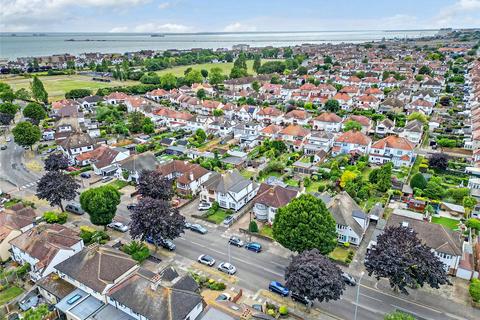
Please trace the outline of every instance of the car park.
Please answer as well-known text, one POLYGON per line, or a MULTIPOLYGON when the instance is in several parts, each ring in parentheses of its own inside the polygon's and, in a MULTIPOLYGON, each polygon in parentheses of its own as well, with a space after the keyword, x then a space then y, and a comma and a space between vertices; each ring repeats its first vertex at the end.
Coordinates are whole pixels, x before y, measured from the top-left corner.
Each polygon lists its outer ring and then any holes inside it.
POLYGON ((84 172, 80 174, 81 179, 82 178, 85 178, 86 179, 91 177, 90 173, 84 172))
POLYGON ((269 285, 269 291, 274 292, 283 296, 286 297, 289 295, 289 289, 280 283, 276 281, 271 281, 269 285))
POLYGON ((345 272, 342 273, 342 278, 345 283, 351 286, 355 286, 356 285, 356 281, 354 277, 345 272))
POLYGON ((117 231, 123 232, 127 232, 129 229, 130 228, 126 225, 120 222, 113 222, 109 224, 108 223, 108 227, 113 229, 117 231))
POLYGON ((313 304, 313 302, 306 297, 300 295, 296 293, 292 292, 291 295, 291 299, 304 305, 307 306, 311 307, 313 304))
POLYGON ((75 202, 74 202, 66 205, 65 210, 72 213, 79 215, 83 215, 85 213, 83 209, 82 209, 80 204, 75 202))
POLYGON ((221 271, 230 275, 232 275, 236 273, 236 267, 231 264, 226 262, 221 262, 223 263, 220 263, 217 269, 220 271, 221 271))
POLYGON ((206 234, 208 231, 205 227, 199 224, 193 224, 190 226, 190 230, 191 230, 198 233, 202 234, 206 234))
POLYGON ((258 253, 262 251, 262 247, 261 244, 255 242, 251 242, 246 244, 245 248, 248 250, 258 253))
POLYGON ((234 221, 234 216, 232 215, 228 216, 223 220, 223 225, 227 226, 228 227, 232 225, 234 221))
POLYGON ((198 210, 201 211, 207 210, 211 208, 212 206, 212 204, 207 202, 200 202, 198 206, 198 210))
POLYGON ((199 256, 197 260, 198 262, 205 265, 212 266, 215 264, 215 259, 212 257, 208 255, 203 254, 199 256))
POLYGON ((235 236, 231 236, 229 240, 229 244, 234 245, 238 247, 243 247, 244 245, 244 243, 239 237, 235 236))

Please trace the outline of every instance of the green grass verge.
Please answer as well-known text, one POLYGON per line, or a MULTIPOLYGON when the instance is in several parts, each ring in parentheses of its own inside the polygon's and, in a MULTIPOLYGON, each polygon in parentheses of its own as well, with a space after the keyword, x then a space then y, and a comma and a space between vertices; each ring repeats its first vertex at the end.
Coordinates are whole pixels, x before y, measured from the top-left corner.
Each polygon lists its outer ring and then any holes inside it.
POLYGON ((259 233, 262 235, 273 239, 273 231, 272 227, 268 225, 264 225, 260 230, 259 233))
POLYGON ((454 230, 458 229, 458 227, 459 221, 457 220, 445 217, 432 217, 432 223, 440 224, 447 228, 454 230))
POLYGON ((23 293, 25 291, 24 290, 18 287, 14 286, 12 286, 0 292, 0 305, 3 305, 11 301, 16 297, 23 293))

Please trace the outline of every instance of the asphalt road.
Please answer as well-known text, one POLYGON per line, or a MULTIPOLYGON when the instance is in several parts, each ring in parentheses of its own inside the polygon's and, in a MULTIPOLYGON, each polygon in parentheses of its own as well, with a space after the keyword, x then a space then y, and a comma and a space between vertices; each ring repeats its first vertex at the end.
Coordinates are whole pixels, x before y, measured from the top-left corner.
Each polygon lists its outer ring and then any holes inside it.
MULTIPOLYGON (((34 185, 40 177, 26 169, 23 163, 22 158, 25 151, 23 148, 14 143, 12 138, 12 142, 3 143, 7 145, 7 150, 0 150, 0 179, 2 191, 8 192, 14 190, 18 190, 29 185, 29 189, 34 190, 34 185)), ((4 141, 3 136, 1 141, 4 141)))

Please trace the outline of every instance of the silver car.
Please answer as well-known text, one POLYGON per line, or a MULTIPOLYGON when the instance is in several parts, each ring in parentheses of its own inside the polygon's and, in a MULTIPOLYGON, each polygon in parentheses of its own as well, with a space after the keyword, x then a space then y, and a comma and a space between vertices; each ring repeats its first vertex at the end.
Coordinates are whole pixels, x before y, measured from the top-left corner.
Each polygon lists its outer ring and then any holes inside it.
POLYGON ((127 232, 129 229, 130 228, 126 225, 120 222, 113 222, 109 224, 108 223, 108 227, 121 232, 127 232))
POLYGON ((236 267, 231 264, 226 262, 223 262, 219 264, 218 269, 219 270, 230 275, 234 275, 236 272, 236 267))
POLYGON ((208 255, 203 254, 198 257, 198 262, 205 265, 212 266, 215 264, 215 259, 212 257, 208 255))

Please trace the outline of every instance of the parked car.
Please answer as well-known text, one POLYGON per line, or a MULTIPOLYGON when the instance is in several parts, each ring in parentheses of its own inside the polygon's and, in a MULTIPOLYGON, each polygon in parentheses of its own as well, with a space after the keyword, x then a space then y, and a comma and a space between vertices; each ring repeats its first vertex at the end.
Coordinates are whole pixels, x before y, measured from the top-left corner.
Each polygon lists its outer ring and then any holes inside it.
POLYGON ((10 136, 9 135, 6 139, 6 142, 11 142, 12 140, 10 136))
POLYGON ((198 233, 202 234, 206 234, 208 231, 205 227, 199 224, 193 224, 190 226, 190 230, 191 230, 198 233))
POLYGON ((135 207, 138 205, 134 204, 128 204, 127 207, 128 210, 132 210, 136 208, 135 207))
POLYGON ((231 296, 230 295, 226 293, 223 293, 219 295, 216 299, 216 301, 229 301, 231 300, 231 296))
POLYGON ((291 295, 291 299, 295 301, 310 307, 312 306, 313 302, 306 297, 300 295, 296 293, 292 292, 291 295))
POLYGON ((219 264, 218 269, 219 270, 230 275, 232 275, 236 273, 236 267, 231 264, 226 262, 223 262, 219 264))
POLYGON ((85 213, 83 209, 82 209, 80 204, 75 202, 74 202, 66 205, 65 210, 72 213, 79 215, 83 215, 85 213))
POLYGON ((351 286, 356 286, 356 281, 354 277, 345 272, 343 272, 342 275, 342 277, 345 283, 351 286))
POLYGON ((223 221, 223 224, 228 227, 232 225, 234 221, 234 217, 233 215, 229 215, 231 216, 227 216, 223 221))
POLYGON ((185 222, 185 227, 186 229, 190 229, 192 225, 191 223, 187 222, 185 222))
POLYGON ((261 252, 262 248, 261 244, 254 242, 249 242, 251 243, 247 243, 247 245, 245 247, 246 249, 257 253, 261 252))
POLYGON ((2 150, 6 150, 7 149, 7 145, 2 145, 0 148, 2 150))
POLYGON ((286 297, 289 295, 289 289, 280 283, 276 281, 271 281, 269 285, 269 291, 271 291, 286 297))
POLYGON ((176 245, 171 240, 167 239, 162 239, 160 243, 161 246, 166 249, 170 251, 174 251, 176 249, 176 245))
POLYGON ((242 247, 244 246, 244 242, 238 237, 234 236, 231 236, 229 240, 229 244, 234 245, 238 247, 242 247))
POLYGON ((212 204, 207 202, 200 202, 198 208, 199 211, 202 211, 210 209, 212 206, 212 204))
POLYGON ((80 174, 80 177, 83 178, 87 179, 91 177, 91 174, 86 172, 84 172, 80 174))
POLYGON ((110 181, 114 179, 113 178, 112 176, 106 176, 102 177, 102 182, 105 183, 110 181))
POLYGON ((199 256, 197 260, 198 262, 205 265, 212 266, 215 264, 215 259, 212 257, 208 255, 203 254, 199 256))
POLYGON ((130 228, 126 225, 120 222, 113 222, 107 225, 108 227, 121 232, 127 232, 129 229, 130 228))

